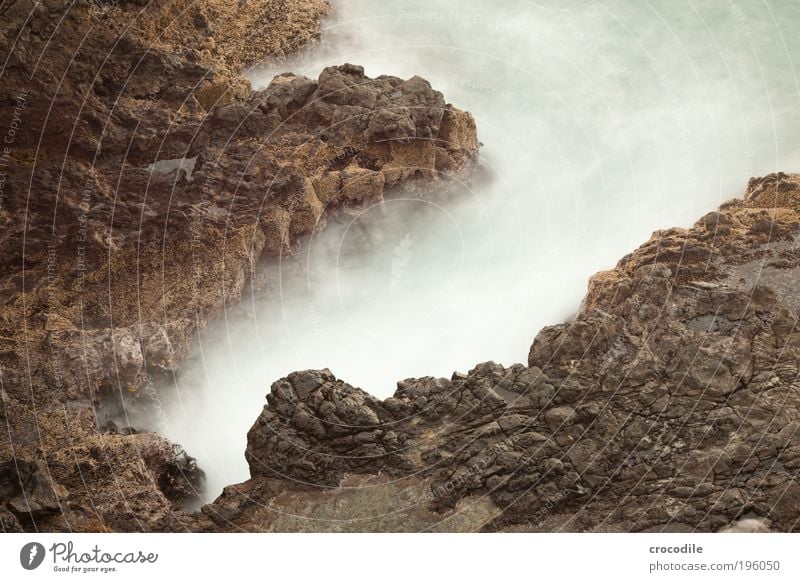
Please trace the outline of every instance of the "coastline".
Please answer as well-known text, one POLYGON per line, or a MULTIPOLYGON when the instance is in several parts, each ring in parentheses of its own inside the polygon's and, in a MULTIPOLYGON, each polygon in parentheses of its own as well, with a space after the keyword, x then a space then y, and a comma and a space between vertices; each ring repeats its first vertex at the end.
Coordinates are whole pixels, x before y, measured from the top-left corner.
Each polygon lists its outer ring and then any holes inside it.
POLYGON ((1 423, 9 436, 0 440, 0 527, 5 531, 719 531, 740 520, 756 519, 779 531, 795 531, 800 517, 800 489, 792 474, 800 464, 795 412, 800 340, 796 331, 800 177, 778 173, 751 180, 743 199, 728 202, 687 229, 663 229, 608 271, 595 274, 575 320, 539 331, 525 365, 479 364, 466 375, 400 380, 395 396, 381 401, 324 371, 298 371, 274 383, 265 407, 247 437, 251 480, 230 486, 198 514, 182 510, 197 503, 203 476, 191 455, 163 437, 123 422, 126 407, 157 415, 161 407, 157 385, 173 377, 187 357, 195 333, 237 303, 256 280, 260 262, 290 255, 331 216, 378 202, 397 185, 425 189, 470 172, 478 154, 477 128, 470 114, 454 107, 423 78, 367 77, 357 64, 329 67, 316 79, 280 74, 266 90, 254 92, 241 72, 263 57, 280 59, 316 41, 329 6, 324 0, 251 1, 244 12, 215 0, 140 5, 136 2, 62 9, 17 1, 3 15, 0 43, 11 59, 2 96, 5 140, 0 187, 2 278, 0 285, 1 423), (264 17, 278 7, 288 14, 285 19, 264 17))

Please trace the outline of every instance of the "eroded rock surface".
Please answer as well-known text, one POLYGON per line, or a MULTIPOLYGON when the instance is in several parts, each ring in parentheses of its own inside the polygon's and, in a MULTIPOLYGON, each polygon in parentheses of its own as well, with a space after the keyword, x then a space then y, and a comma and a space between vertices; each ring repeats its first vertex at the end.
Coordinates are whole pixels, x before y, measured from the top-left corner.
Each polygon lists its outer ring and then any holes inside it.
POLYGON ((180 368, 196 329, 238 301, 261 261, 292 254, 305 236, 324 227, 329 216, 381 201, 390 188, 420 179, 427 183, 467 172, 479 148, 471 116, 450 106, 424 79, 367 78, 360 67, 349 65, 327 68, 317 80, 282 74, 265 91, 253 92, 240 70, 263 58, 279 58, 316 39, 328 3, 323 0, 253 0, 242 4, 216 0, 152 2, 76 2, 12 0, 0 6, 0 56, 5 64, 0 85, 0 238, 0 370, 2 374, 0 523, 3 529, 88 530, 182 529, 186 516, 173 508, 192 502, 202 477, 190 457, 159 436, 141 434, 107 418, 122 416, 115 406, 141 407, 157 417, 160 403, 154 383, 180 368))
POLYGON ((422 378, 402 381, 394 397, 380 401, 324 371, 298 372, 274 384, 263 412, 247 437, 252 479, 230 487, 198 516, 175 509, 190 500, 202 477, 189 456, 161 437, 110 424, 97 417, 98 404, 120 399, 157 409, 152 379, 180 367, 194 330, 238 300, 260 259, 291 252, 297 243, 334 214, 379 201, 389 187, 466 172, 478 148, 472 117, 451 107, 423 79, 369 78, 354 64, 327 69, 317 80, 282 74, 265 91, 253 92, 238 71, 263 57, 283 55, 316 38, 326 2, 311 0, 75 3, 14 0, 0 7, 0 56, 8 60, 0 87, 0 135, 12 140, 3 151, 0 196, 0 427, 0 526, 1 530, 291 531, 576 531, 720 530, 754 521, 776 531, 797 531, 800 514, 798 414, 800 178, 782 173, 751 181, 744 200, 730 202, 689 228, 661 231, 612 270, 596 276, 575 320, 540 331, 526 364, 507 368, 488 362, 448 379, 422 378))
POLYGON ((295 373, 273 384, 266 407, 248 435, 247 456, 253 477, 247 483, 229 487, 215 503, 205 507, 197 525, 204 529, 294 531, 415 531, 441 529, 454 531, 737 531, 752 521, 781 532, 800 530, 800 420, 800 332, 797 327, 800 274, 800 175, 775 174, 750 182, 744 200, 734 200, 702 218, 691 228, 660 231, 611 270, 593 277, 583 307, 573 321, 543 329, 534 340, 527 364, 505 367, 489 362, 449 379, 422 378, 402 381, 393 397, 380 401, 334 377, 328 370, 295 373))

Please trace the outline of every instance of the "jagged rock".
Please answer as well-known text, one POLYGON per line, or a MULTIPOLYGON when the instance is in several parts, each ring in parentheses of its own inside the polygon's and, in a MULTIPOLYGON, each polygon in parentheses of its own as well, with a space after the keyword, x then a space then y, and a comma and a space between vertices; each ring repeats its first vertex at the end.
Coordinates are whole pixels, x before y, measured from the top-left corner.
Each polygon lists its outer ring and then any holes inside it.
MULTIPOLYGON (((240 528, 250 531, 333 530, 332 523, 359 518, 360 531, 428 529, 421 517, 439 512, 444 530, 529 531, 761 531, 796 531, 800 519, 800 489, 795 473, 800 463, 798 436, 800 334, 797 330, 800 226, 796 206, 800 196, 797 176, 782 174, 751 181, 745 201, 733 201, 701 219, 693 228, 660 231, 611 270, 593 277, 580 311, 573 321, 543 329, 533 342, 527 367, 484 363, 449 380, 425 378, 401 380, 394 396, 380 402, 323 371, 297 373, 275 383, 262 414, 248 436, 252 478, 204 510, 206 517, 224 510, 230 527, 216 521, 213 528, 240 528), (257 507, 290 500, 290 506, 324 507, 324 519, 281 520, 257 507), (355 480, 375 500, 374 517, 393 510, 399 517, 391 522, 361 515, 349 487, 355 480), (451 523, 448 516, 476 498, 486 499, 477 522, 451 523), (410 504, 415 511, 399 510, 392 500, 399 486, 424 491, 410 504), (245 491, 259 503, 231 505, 245 491), (349 411, 350 422, 339 422, 338 405, 349 411), (772 208, 776 189, 784 206, 772 208), (708 236, 724 228, 724 236, 708 236)), ((211 527, 205 517, 197 521, 201 530, 211 527)))
POLYGON ((161 491, 177 508, 193 509, 198 508, 202 503, 205 481, 205 473, 197 465, 196 459, 187 454, 180 445, 173 445, 174 456, 164 460, 158 470, 158 484, 161 491))
MULTIPOLYGON (((393 187, 421 178, 435 179, 468 173, 479 148, 471 116, 452 107, 422 79, 368 78, 357 65, 330 67, 316 81, 289 74, 277 76, 267 90, 254 93, 241 71, 262 58, 280 58, 318 37, 326 0, 254 0, 238 5, 217 0, 138 2, 13 2, 1 9, 0 52, 8 58, 0 86, 0 126, 15 129, 13 146, 3 153, 0 214, 0 362, 4 381, 0 419, 9 436, 0 439, 0 463, 16 476, 8 463, 18 458, 44 463, 47 473, 33 472, 29 507, 18 498, 20 491, 1 491, 0 506, 35 517, 20 519, 21 527, 79 531, 83 529, 156 530, 186 529, 186 516, 175 508, 196 505, 203 472, 165 440, 132 427, 102 433, 110 418, 126 411, 153 414, 160 405, 155 386, 182 366, 196 330, 240 300, 248 281, 269 282, 255 276, 261 262, 280 255, 287 261, 306 236, 324 227, 329 217, 377 202, 393 187), (58 508, 55 483, 69 490, 69 503, 58 508), (41 474, 53 476, 52 492, 45 487, 41 474), (126 505, 111 493, 120 490, 126 505), (62 80, 54 94, 53 78, 62 80)), ((331 438, 330 447, 346 448, 351 437, 367 450, 384 444, 319 424, 312 407, 286 419, 303 438, 331 438)), ((331 400, 341 421, 370 419, 358 399, 331 400)), ((340 473, 335 463, 329 469, 333 481, 340 473)), ((398 445, 387 435, 385 447, 398 445)))
POLYGON ((252 474, 296 479, 309 484, 336 485, 344 474, 358 471, 360 466, 367 465, 373 470, 377 461, 382 468, 408 465, 403 458, 392 454, 392 447, 397 441, 397 436, 379 428, 391 415, 378 400, 362 391, 340 382, 327 370, 294 373, 285 379, 274 384, 268 398, 269 404, 249 433, 246 455, 252 474), (274 428, 279 426, 283 428, 279 434, 274 428), (313 455, 305 454, 313 449, 313 455))
POLYGON ((68 495, 67 490, 53 480, 46 464, 41 461, 29 461, 17 458, 0 466, 0 473, 3 477, 3 483, 4 497, 8 498, 7 507, 13 513, 34 519, 37 517, 58 512, 62 509, 62 503, 68 495))
POLYGON ((314 0, 261 0, 238 5, 205 0, 186 10, 183 2, 39 4, 21 0, 3 9, 0 42, 9 55, 0 91, 3 125, 18 124, 13 151, 14 172, 4 181, 0 217, 0 363, 3 373, 1 421, 10 437, 0 442, 0 526, 5 531, 227 531, 421 531, 716 531, 755 519, 779 531, 795 531, 800 520, 800 445, 797 436, 800 297, 797 293, 800 177, 779 173, 750 181, 744 200, 730 201, 689 228, 660 231, 611 270, 594 277, 576 319, 540 331, 525 363, 508 368, 489 362, 448 380, 427 377, 400 381, 394 397, 381 401, 323 371, 298 372, 276 382, 247 441, 251 480, 228 488, 197 516, 181 512, 203 479, 194 462, 162 437, 132 430, 100 433, 93 404, 117 393, 147 405, 148 377, 178 368, 195 328, 238 300, 261 257, 291 253, 299 238, 323 227, 327 216, 379 200, 393 185, 467 171, 479 146, 472 117, 452 107, 421 78, 370 77, 351 64, 326 69, 317 80, 282 74, 263 92, 253 93, 237 71, 265 55, 281 55, 316 37, 326 2, 314 0), (65 79, 54 96, 51 79, 65 79), (127 26, 144 9, 136 27, 127 26))

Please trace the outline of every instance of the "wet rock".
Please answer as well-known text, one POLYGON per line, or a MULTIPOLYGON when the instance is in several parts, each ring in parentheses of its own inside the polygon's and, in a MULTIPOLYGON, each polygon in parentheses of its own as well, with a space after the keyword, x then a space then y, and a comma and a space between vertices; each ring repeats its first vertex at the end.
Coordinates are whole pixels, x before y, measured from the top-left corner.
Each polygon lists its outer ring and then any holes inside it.
MULTIPOLYGON (((290 74, 278 75, 265 91, 254 92, 240 72, 262 58, 280 58, 317 38, 326 0, 256 0, 234 4, 210 0, 189 10, 180 2, 135 3, 13 3, 0 20, 0 44, 16 39, 0 88, 0 115, 4 127, 18 126, 0 193, 0 358, 4 377, 0 420, 10 437, 0 439, 0 463, 5 467, 16 458, 43 460, 54 476, 50 486, 39 470, 23 479, 32 494, 29 506, 18 490, 0 490, 0 506, 36 517, 19 520, 23 528, 73 531, 186 529, 187 517, 175 508, 197 505, 203 475, 186 453, 177 454, 166 440, 132 427, 110 428, 127 412, 157 416, 160 382, 178 372, 197 330, 241 299, 261 262, 279 256, 288 261, 308 236, 326 227, 329 219, 380 202, 392 187, 437 180, 445 192, 449 177, 467 178, 477 154, 477 137, 472 116, 445 103, 443 96, 421 78, 367 77, 361 67, 347 64, 326 69, 317 81, 290 74), (70 491, 69 504, 58 506, 59 485, 70 491), (121 490, 128 504, 121 505, 111 492, 121 490), (54 97, 52 79, 64 79, 54 97)), ((403 434, 379 428, 384 416, 406 415, 407 400, 384 408, 323 378, 326 387, 309 403, 306 397, 317 392, 299 380, 285 384, 294 395, 273 398, 280 417, 300 439, 323 443, 337 454, 354 446, 367 458, 389 452, 388 466, 402 465, 403 434)), ((287 467, 314 479, 315 468, 326 463, 312 458, 286 460, 287 467)), ((329 462, 323 482, 367 461, 329 462)))
POLYGON ((15 514, 33 519, 42 515, 59 512, 68 494, 66 489, 54 481, 47 465, 41 461, 27 461, 20 458, 14 461, 4 463, 0 470, 5 479, 4 488, 8 497, 7 507, 15 514))
MULTIPOLYGON (((780 278, 761 277, 757 287, 747 275, 749 262, 758 265, 765 253, 782 260, 795 277, 797 242, 763 235, 761 202, 750 197, 742 203, 728 203, 690 228, 661 231, 612 270, 593 278, 581 309, 573 321, 543 329, 532 344, 528 366, 504 367, 488 361, 450 379, 421 378, 401 380, 394 396, 381 402, 323 372, 306 372, 277 382, 248 442, 248 455, 282 471, 256 472, 244 486, 272 500, 276 486, 314 504, 316 493, 302 493, 309 483, 328 486, 326 494, 340 501, 335 516, 351 512, 344 474, 391 475, 391 481, 424 477, 431 492, 422 499, 426 511, 448 512, 473 495, 487 495, 498 514, 480 527, 490 531, 731 531, 795 531, 800 520, 800 491, 794 473, 800 462, 795 412, 800 408, 795 361, 800 357, 793 292, 787 292, 780 278), (342 405, 352 418, 334 438, 327 425, 336 422, 342 405), (708 237, 709 229, 728 227, 725 239, 708 237), (285 385, 294 400, 281 399, 277 387, 285 385), (306 474, 292 469, 303 458, 306 474), (300 419, 291 419, 291 410, 304 411, 300 419), (293 484, 302 473, 304 486, 293 484)), ((237 527, 273 529, 281 526, 245 510, 225 514, 237 527)), ((770 214, 771 230, 787 233, 798 218, 795 209, 784 207, 770 214)), ((791 183, 796 177, 787 175, 776 180, 791 183)), ((311 529, 327 529, 317 522, 311 529)))
MULTIPOLYGON (((743 200, 728 202, 691 228, 660 230, 612 270, 594 276, 575 320, 543 329, 535 338, 526 364, 507 368, 488 361, 448 380, 426 377, 400 381, 394 397, 381 401, 324 371, 298 372, 274 383, 266 405, 247 437, 251 480, 230 487, 198 516, 175 511, 201 484, 194 463, 163 438, 139 431, 99 432, 92 404, 118 392, 135 402, 153 376, 178 367, 196 328, 238 300, 259 258, 292 253, 301 237, 325 226, 328 214, 357 211, 395 186, 467 172, 479 147, 474 122, 421 78, 369 77, 355 64, 328 68, 316 80, 281 74, 265 91, 254 93, 235 70, 267 54, 280 55, 315 37, 324 2, 283 2, 287 19, 268 18, 273 3, 218 4, 212 38, 199 19, 172 2, 158 3, 140 29, 118 38, 115 26, 86 28, 90 18, 69 18, 56 28, 61 8, 15 4, 2 15, 0 43, 29 28, 0 89, 3 113, 21 112, 29 128, 14 141, 17 172, 4 184, 0 341, 4 404, 0 417, 10 436, 0 444, 0 522, 4 530, 280 531, 301 529, 551 531, 719 531, 738 520, 767 517, 773 529, 792 532, 800 521, 800 445, 796 444, 798 333, 798 176, 780 173, 752 180, 743 200), (195 158, 193 172, 154 173, 152 164, 195 158), (49 80, 70 75, 54 102, 49 80), (28 75, 36 62, 47 69, 41 78, 28 75), (175 34, 153 43, 173 20, 175 34)), ((137 8, 123 2, 106 17, 121 26, 137 8)))
POLYGON ((381 402, 362 391, 337 380, 328 370, 294 373, 284 380, 275 383, 268 397, 269 404, 248 434, 247 460, 253 475, 293 477, 309 484, 329 485, 337 482, 345 472, 358 472, 362 466, 383 466, 388 470, 405 464, 405 460, 394 452, 398 439, 397 435, 381 428, 382 422, 391 418, 391 412, 385 409, 381 402), (302 450, 314 452, 306 455, 302 450))
POLYGON ((174 457, 167 459, 160 468, 158 479, 159 488, 175 507, 190 510, 198 508, 202 505, 203 496, 205 488, 205 473, 197 465, 196 459, 187 454, 185 450, 179 445, 173 445, 174 457))

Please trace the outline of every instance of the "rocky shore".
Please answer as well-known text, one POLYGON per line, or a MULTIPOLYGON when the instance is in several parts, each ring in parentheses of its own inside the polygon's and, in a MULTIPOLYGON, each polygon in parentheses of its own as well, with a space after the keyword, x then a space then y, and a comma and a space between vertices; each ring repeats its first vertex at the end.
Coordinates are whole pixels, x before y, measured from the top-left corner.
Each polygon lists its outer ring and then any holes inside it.
POLYGON ((527 364, 506 368, 488 361, 450 379, 424 378, 403 380, 393 397, 380 401, 324 371, 297 372, 274 383, 266 407, 248 435, 247 453, 252 479, 228 488, 216 502, 203 508, 202 529, 239 531, 719 531, 739 521, 794 532, 800 523, 800 441, 798 435, 800 336, 797 326, 800 272, 800 175, 775 174, 750 181, 744 200, 734 200, 700 219, 692 228, 660 231, 610 271, 595 275, 575 320, 543 329, 534 340, 527 364))
POLYGON ((281 74, 264 91, 253 91, 240 71, 260 58, 279 58, 316 39, 328 3, 317 0, 263 0, 240 7, 219 1, 150 3, 46 2, 19 0, 2 5, 0 52, 6 60, 0 96, 5 137, 0 214, 0 368, 2 376, 1 425, 7 428, 0 442, 0 522, 4 530, 141 530, 186 528, 180 507, 195 499, 203 478, 190 456, 161 437, 125 425, 122 403, 158 414, 161 406, 155 384, 179 370, 196 330, 238 301, 247 285, 255 283, 259 263, 277 257, 289 258, 307 235, 324 228, 329 217, 378 202, 395 186, 439 182, 468 175, 479 148, 473 117, 453 107, 422 78, 366 77, 361 67, 348 64, 324 70, 317 80, 281 74))
POLYGON ((379 201, 399 185, 424 195, 434 183, 469 175, 479 147, 474 120, 420 78, 368 77, 354 64, 328 68, 316 79, 280 74, 265 91, 254 92, 240 73, 249 64, 298 50, 318 37, 327 2, 312 0, 258 0, 239 7, 220 2, 75 2, 16 0, 0 7, 0 53, 7 62, 0 91, 0 225, 0 491, 0 530, 10 531, 719 531, 747 519, 779 531, 796 531, 800 520, 799 378, 800 176, 779 174, 751 180, 743 199, 730 201, 689 228, 660 231, 611 270, 595 276, 574 320, 538 332, 526 363, 506 368, 488 361, 452 378, 405 379, 391 398, 379 400, 325 370, 296 372, 272 384, 264 410, 247 436, 251 480, 233 485, 198 514, 184 511, 202 485, 202 469, 176 443, 108 419, 127 406, 158 410, 157 381, 179 371, 196 330, 234 304, 258 280, 260 263, 291 254, 329 219, 379 201))

